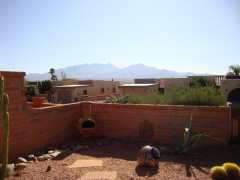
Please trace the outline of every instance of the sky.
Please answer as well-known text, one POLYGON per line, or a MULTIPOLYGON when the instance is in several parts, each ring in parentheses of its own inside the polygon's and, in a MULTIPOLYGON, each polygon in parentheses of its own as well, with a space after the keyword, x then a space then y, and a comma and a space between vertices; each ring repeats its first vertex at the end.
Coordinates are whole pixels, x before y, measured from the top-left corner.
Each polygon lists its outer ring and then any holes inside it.
POLYGON ((0 0, 0 71, 20 71, 28 73, 46 73, 51 68, 58 69, 76 65, 98 63, 106 64, 110 63, 120 68, 127 67, 131 65, 141 63, 148 66, 180 72, 207 73, 218 75, 225 75, 229 70, 229 65, 240 65, 240 0, 234 0, 129 0, 90 0, 11 0, 0 0))

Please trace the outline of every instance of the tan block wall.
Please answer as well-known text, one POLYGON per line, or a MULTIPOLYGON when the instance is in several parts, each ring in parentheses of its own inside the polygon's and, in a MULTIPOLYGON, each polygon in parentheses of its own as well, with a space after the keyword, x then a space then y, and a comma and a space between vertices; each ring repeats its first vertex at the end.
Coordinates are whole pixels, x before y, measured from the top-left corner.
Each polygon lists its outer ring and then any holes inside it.
POLYGON ((226 80, 221 80, 221 85, 223 94, 227 97, 226 98, 228 97, 229 93, 233 90, 237 88, 240 88, 240 79, 224 79, 226 80))
POLYGON ((175 83, 179 83, 184 85, 188 85, 189 83, 189 79, 187 78, 165 78, 164 81, 164 92, 168 92, 170 87, 171 86, 175 83))
POLYGON ((102 95, 101 90, 101 86, 105 87, 104 88, 104 94, 112 94, 113 92, 113 86, 115 86, 115 93, 120 93, 120 91, 118 87, 119 83, 120 85, 119 81, 107 81, 97 80, 93 80, 94 88, 94 94, 90 96, 102 95))
POLYGON ((155 86, 143 87, 119 87, 120 91, 120 95, 125 95, 129 93, 131 93, 143 95, 149 95, 153 92, 158 92, 158 85, 153 85, 155 86))

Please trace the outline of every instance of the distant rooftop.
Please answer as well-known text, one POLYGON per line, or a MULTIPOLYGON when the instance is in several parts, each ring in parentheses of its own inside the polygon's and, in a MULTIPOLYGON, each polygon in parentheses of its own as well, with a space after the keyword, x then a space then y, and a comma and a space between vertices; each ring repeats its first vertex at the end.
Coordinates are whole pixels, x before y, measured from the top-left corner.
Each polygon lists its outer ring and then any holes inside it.
POLYGON ((57 86, 53 86, 54 89, 59 89, 66 88, 70 89, 74 88, 83 87, 93 86, 93 84, 84 84, 80 85, 65 85, 57 86))
POLYGON ((157 85, 156 83, 152 84, 124 84, 118 86, 120 87, 145 87, 157 85))

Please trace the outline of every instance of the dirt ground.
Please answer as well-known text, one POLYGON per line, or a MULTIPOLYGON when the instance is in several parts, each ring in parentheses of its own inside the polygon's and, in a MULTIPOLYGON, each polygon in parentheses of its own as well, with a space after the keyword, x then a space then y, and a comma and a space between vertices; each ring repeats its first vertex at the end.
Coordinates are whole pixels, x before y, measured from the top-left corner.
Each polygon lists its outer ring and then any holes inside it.
MULTIPOLYGON (((240 149, 236 147, 227 147, 223 148, 215 147, 197 147, 196 149, 197 155, 162 155, 160 162, 158 167, 153 168, 137 166, 137 158, 139 150, 143 147, 143 143, 128 144, 120 142, 120 143, 105 145, 98 147, 93 147, 76 152, 67 154, 62 154, 49 160, 38 162, 29 163, 26 169, 21 170, 10 177, 9 180, 34 180, 75 180, 79 179, 88 172, 93 171, 117 171, 117 179, 133 179, 131 180, 140 179, 158 179, 171 180, 194 179, 204 180, 211 179, 210 175, 210 171, 213 166, 219 166, 226 162, 232 162, 240 165, 240 149), (77 160, 92 160, 97 160, 101 159, 104 164, 100 167, 67 168, 77 160), (51 165, 51 170, 46 172, 48 165, 51 165)), ((172 149, 174 148, 174 146, 168 145, 154 145, 158 148, 162 146, 172 149)))

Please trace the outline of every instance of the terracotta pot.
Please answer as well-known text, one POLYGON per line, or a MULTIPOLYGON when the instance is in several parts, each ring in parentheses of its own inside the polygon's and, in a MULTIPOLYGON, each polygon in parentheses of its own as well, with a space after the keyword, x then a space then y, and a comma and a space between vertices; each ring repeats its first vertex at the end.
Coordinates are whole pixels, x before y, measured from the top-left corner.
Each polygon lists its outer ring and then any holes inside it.
POLYGON ((32 97, 32 100, 33 104, 43 104, 44 103, 45 97, 32 97))

